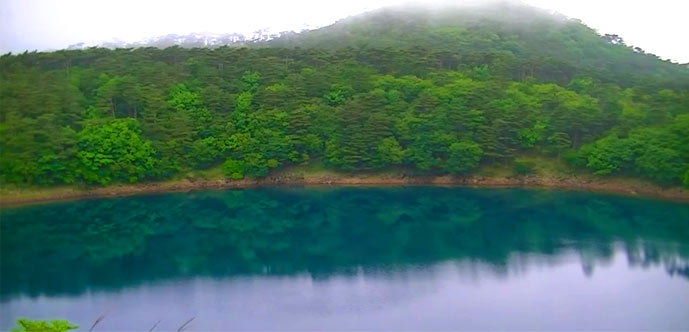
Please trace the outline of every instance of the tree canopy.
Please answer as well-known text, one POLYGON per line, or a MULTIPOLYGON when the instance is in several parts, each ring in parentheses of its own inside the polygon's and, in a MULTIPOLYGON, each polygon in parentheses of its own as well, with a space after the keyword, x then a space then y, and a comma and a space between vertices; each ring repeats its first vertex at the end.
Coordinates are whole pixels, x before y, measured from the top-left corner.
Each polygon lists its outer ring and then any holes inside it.
POLYGON ((510 162, 526 154, 560 158, 600 176, 620 174, 647 178, 663 185, 689 185, 689 69, 635 50, 616 37, 600 36, 580 22, 516 5, 498 5, 489 7, 436 10, 386 9, 344 20, 328 27, 242 47, 186 48, 85 49, 0 56, 0 182, 19 185, 98 184, 163 179, 194 170, 220 166, 228 178, 261 177, 287 165, 318 163, 342 171, 380 170, 389 167, 405 167, 423 174, 468 174, 481 165, 510 162))

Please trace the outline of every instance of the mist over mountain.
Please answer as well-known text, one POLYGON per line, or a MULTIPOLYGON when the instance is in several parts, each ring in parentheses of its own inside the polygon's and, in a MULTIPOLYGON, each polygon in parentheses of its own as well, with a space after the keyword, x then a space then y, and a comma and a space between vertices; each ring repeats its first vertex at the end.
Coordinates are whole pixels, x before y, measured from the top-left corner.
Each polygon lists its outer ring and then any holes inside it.
MULTIPOLYGON (((427 49, 446 54, 442 60, 448 68, 453 68, 470 57, 482 53, 503 57, 550 63, 551 68, 543 70, 567 70, 572 67, 613 79, 617 72, 637 72, 660 77, 686 75, 685 71, 664 63, 672 63, 633 45, 627 45, 622 37, 614 34, 601 35, 577 19, 569 18, 558 13, 526 5, 516 1, 495 1, 495 2, 437 6, 412 5, 383 8, 343 19, 331 25, 313 30, 273 32, 268 29, 259 30, 248 36, 237 33, 196 33, 184 35, 171 34, 131 43, 120 41, 110 41, 97 46, 106 48, 169 47, 176 46, 188 48, 247 47, 288 47, 336 49, 349 47, 383 49, 403 51, 417 49, 427 49)), ((82 49, 90 46, 82 44, 73 45, 68 49, 82 49)))
POLYGON ((689 68, 656 57, 626 43, 620 35, 600 35, 579 21, 522 4, 510 2, 478 6, 410 6, 385 8, 343 19, 329 26, 298 33, 272 34, 262 30, 250 38, 239 35, 169 35, 121 48, 90 48, 0 56, 0 96, 2 103, 0 161, 0 182, 17 185, 92 184, 162 180, 205 171, 231 179, 261 178, 284 167, 323 167, 338 172, 385 171, 397 167, 419 175, 473 175, 491 167, 516 167, 505 172, 518 176, 534 172, 536 162, 555 163, 559 175, 590 173, 599 176, 615 175, 643 178, 665 186, 689 185, 689 68))
POLYGON ((633 75, 641 73, 659 78, 664 77, 686 78, 687 71, 653 54, 647 53, 639 47, 626 44, 622 37, 614 34, 601 35, 577 19, 569 18, 563 15, 512 1, 460 6, 429 6, 417 5, 385 8, 348 18, 326 27, 299 33, 284 33, 275 38, 259 42, 274 47, 314 47, 332 49, 350 47, 382 49, 414 52, 414 50, 427 49, 443 54, 442 62, 449 68, 453 68, 479 54, 515 59, 530 59, 529 61, 541 63, 541 70, 555 71, 582 70, 590 74, 615 79, 620 72, 633 75))
POLYGON ((93 47, 99 47, 112 49, 121 48, 132 48, 149 47, 164 48, 176 46, 186 48, 215 48, 225 46, 232 46, 236 47, 245 46, 251 46, 256 43, 280 37, 280 33, 273 33, 268 29, 258 30, 249 36, 239 33, 212 33, 208 32, 185 34, 170 34, 146 39, 134 42, 128 42, 120 40, 113 40, 104 42, 94 45, 90 45, 85 43, 81 43, 70 45, 67 49, 72 50, 93 47))
MULTIPOLYGON (((430 5, 412 4, 404 6, 387 7, 342 19, 331 25, 311 30, 305 24, 300 31, 287 31, 275 32, 268 28, 256 30, 250 35, 235 32, 225 33, 198 32, 186 34, 168 34, 131 42, 112 40, 93 45, 84 43, 70 45, 67 49, 82 49, 88 47, 123 48, 146 47, 157 47, 162 48, 174 46, 187 47, 251 46, 300 47, 321 47, 326 48, 371 46, 376 47, 408 47, 414 45, 442 49, 457 50, 467 46, 467 40, 447 38, 454 32, 458 32, 466 36, 481 32, 484 44, 497 41, 524 38, 529 38, 529 34, 539 34, 539 30, 579 29, 586 32, 597 33, 576 19, 551 11, 527 5, 517 1, 498 0, 485 2, 466 3, 462 5, 430 5)), ((604 35, 610 43, 624 45, 623 39, 617 35, 604 35)), ((548 49, 541 46, 530 50, 537 52, 548 49)), ((517 51, 514 45, 507 45, 506 50, 517 51)), ((630 46, 638 53, 644 53, 641 48, 630 46)))

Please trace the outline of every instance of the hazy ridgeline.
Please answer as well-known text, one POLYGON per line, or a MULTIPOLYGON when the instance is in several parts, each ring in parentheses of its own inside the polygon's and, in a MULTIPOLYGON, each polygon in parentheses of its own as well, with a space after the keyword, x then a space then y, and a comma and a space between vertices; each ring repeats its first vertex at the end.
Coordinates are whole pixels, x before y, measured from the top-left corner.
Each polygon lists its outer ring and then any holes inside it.
POLYGON ((263 177, 271 170, 292 164, 317 163, 342 171, 383 170, 394 165, 426 174, 467 174, 480 165, 509 163, 523 155, 538 155, 564 159, 572 165, 600 175, 617 174, 647 178, 663 185, 689 184, 689 68, 671 63, 629 46, 617 35, 600 36, 583 24, 521 5, 505 4, 482 7, 433 9, 413 8, 385 9, 341 21, 331 26, 299 34, 285 34, 277 39, 216 48, 181 48, 89 49, 1 56, 0 63, 0 180, 3 184, 42 185, 125 182, 164 179, 192 171, 221 165, 228 178, 263 177))

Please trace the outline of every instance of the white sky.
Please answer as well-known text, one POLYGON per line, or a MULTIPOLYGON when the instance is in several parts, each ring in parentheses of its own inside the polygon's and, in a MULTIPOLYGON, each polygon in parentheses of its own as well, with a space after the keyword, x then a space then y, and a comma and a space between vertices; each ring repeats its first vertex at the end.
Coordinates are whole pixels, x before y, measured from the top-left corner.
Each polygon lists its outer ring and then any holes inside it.
MULTIPOLYGON (((407 2, 403 0, 352 0, 338 1, 316 0, 257 0, 245 1, 195 0, 189 1, 171 0, 0 0, 0 53, 64 48, 77 43, 95 44, 115 38, 130 42, 171 33, 184 34, 195 32, 229 33, 238 32, 248 35, 261 28, 269 28, 273 33, 288 30, 300 30, 307 26, 313 28, 333 23, 339 19, 376 8, 407 2)), ((614 33, 623 37, 628 45, 638 46, 663 58, 681 62, 689 62, 689 0, 521 0, 528 4, 557 11, 570 17, 578 18, 601 33, 614 33)))

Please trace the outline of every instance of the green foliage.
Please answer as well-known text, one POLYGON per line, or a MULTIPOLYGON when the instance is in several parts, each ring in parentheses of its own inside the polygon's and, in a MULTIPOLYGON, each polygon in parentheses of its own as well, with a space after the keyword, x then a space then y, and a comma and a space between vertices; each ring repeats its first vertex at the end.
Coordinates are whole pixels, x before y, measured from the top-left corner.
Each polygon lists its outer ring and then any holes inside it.
POLYGON ((537 123, 531 128, 526 128, 519 130, 518 135, 521 147, 534 147, 536 143, 542 139, 542 131, 547 127, 543 124, 537 123))
POLYGON ((614 135, 610 135, 597 141, 589 147, 584 147, 581 151, 585 154, 586 162, 586 166, 590 169, 597 175, 606 175, 616 171, 624 170, 629 168, 633 159, 633 151, 628 140, 621 139, 614 135))
POLYGON ((222 165, 222 170, 225 175, 233 179, 238 180, 244 178, 245 168, 245 164, 242 160, 227 159, 222 165))
POLYGON ((202 105, 198 96, 198 95, 192 92, 183 84, 175 84, 171 89, 170 93, 170 97, 168 101, 169 106, 176 110, 183 110, 202 107, 202 105))
POLYGON ((171 88, 170 96, 167 102, 168 106, 181 114, 181 116, 188 118, 187 122, 191 124, 194 137, 206 137, 210 134, 209 131, 212 121, 212 114, 202 103, 198 94, 191 91, 183 84, 177 84, 171 88))
POLYGON ((462 141, 460 142, 454 143, 449 146, 449 156, 445 168, 448 172, 457 174, 460 173, 464 173, 478 166, 483 151, 477 143, 470 141, 462 141))
POLYGON ((601 176, 619 174, 642 177, 666 185, 681 185, 689 160, 689 78, 686 67, 666 62, 603 38, 579 22, 548 15, 518 5, 508 4, 475 12, 451 8, 441 11, 387 9, 287 38, 276 38, 262 47, 202 49, 168 48, 141 48, 130 50, 93 49, 0 56, 0 183, 18 186, 126 182, 168 178, 180 173, 200 170, 231 160, 239 164, 225 174, 233 178, 266 176, 272 169, 319 160, 332 169, 346 171, 373 170, 398 165, 423 173, 467 173, 480 162, 487 164, 505 163, 523 154, 558 157, 601 176))
POLYGON ((241 79, 241 83, 242 91, 250 93, 254 93, 258 89, 260 78, 260 74, 256 72, 246 72, 242 75, 241 79))
POLYGON ((379 167, 383 167, 387 165, 396 165, 400 164, 403 160, 404 156, 404 152, 402 148, 397 141, 393 137, 389 137, 381 140, 379 144, 376 147, 376 153, 374 163, 376 165, 379 167))
POLYGON ((533 170, 535 165, 533 161, 522 159, 515 159, 513 165, 513 172, 518 175, 527 175, 533 173, 533 170))
POLYGON ((221 141, 215 137, 207 137, 205 138, 196 140, 191 143, 189 154, 190 164, 195 166, 206 167, 212 165, 219 155, 224 151, 224 147, 221 141))
POLYGON ((625 172, 650 179, 663 185, 678 184, 682 182, 684 170, 689 162, 689 139, 686 134, 689 129, 689 123, 683 115, 674 122, 662 127, 634 129, 625 139, 614 135, 607 136, 581 148, 578 152, 578 156, 569 160, 574 164, 582 165, 581 158, 585 159, 585 165, 599 175, 604 175, 616 172, 625 172))
POLYGON ((328 93, 323 96, 323 97, 328 105, 335 106, 342 104, 346 99, 347 97, 351 95, 351 87, 342 86, 337 84, 332 84, 328 93))
POLYGON ((261 154, 257 153, 249 153, 244 156, 244 166, 245 174, 252 177, 263 177, 267 174, 270 169, 275 168, 279 165, 278 161, 274 159, 268 159, 264 158, 261 154))
POLYGON ((77 170, 78 174, 88 183, 94 183, 107 184, 113 181, 122 181, 135 182, 145 176, 154 166, 154 161, 153 157, 155 152, 151 147, 149 143, 141 139, 139 135, 139 125, 134 119, 118 119, 108 121, 104 123, 89 123, 78 135, 78 144, 79 150, 76 154, 76 158, 79 163, 77 170))
POLYGON ((12 332, 64 332, 75 329, 79 329, 79 326, 74 325, 65 320, 52 320, 48 321, 42 320, 32 320, 21 318, 16 320, 17 326, 9 330, 12 332))
POLYGON ((678 152, 674 150, 666 148, 650 145, 636 159, 634 164, 638 172, 662 184, 669 184, 675 182, 679 182, 685 165, 682 161, 678 152))

